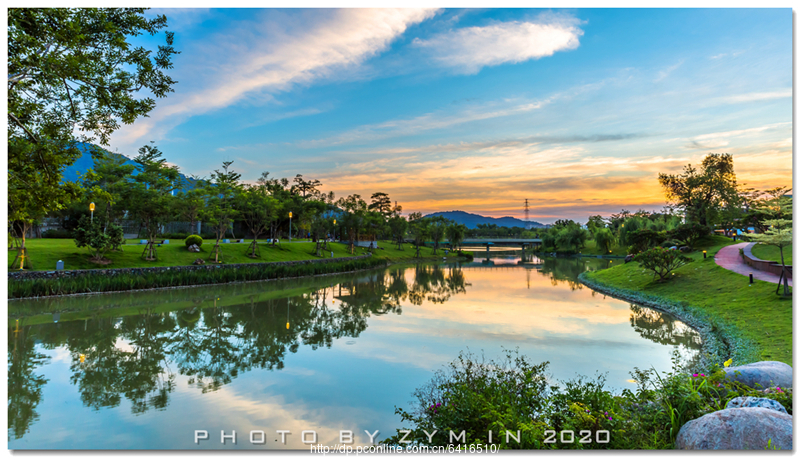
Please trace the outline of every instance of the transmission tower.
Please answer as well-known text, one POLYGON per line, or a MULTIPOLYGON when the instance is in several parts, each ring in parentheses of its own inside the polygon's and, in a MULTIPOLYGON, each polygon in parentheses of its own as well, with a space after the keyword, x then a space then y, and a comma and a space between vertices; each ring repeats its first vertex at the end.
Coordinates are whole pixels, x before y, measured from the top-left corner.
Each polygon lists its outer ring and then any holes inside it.
POLYGON ((524 209, 525 217, 525 225, 526 229, 530 229, 529 216, 529 206, 528 199, 525 199, 524 209))

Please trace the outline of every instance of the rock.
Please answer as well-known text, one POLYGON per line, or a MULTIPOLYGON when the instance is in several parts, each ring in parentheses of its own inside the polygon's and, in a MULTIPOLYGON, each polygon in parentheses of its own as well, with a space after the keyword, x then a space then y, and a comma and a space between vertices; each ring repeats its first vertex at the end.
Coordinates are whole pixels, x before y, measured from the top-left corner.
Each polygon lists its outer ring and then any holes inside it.
POLYGON ((678 250, 677 246, 672 246, 668 248, 671 250, 678 250))
POLYGON ((679 248, 679 251, 686 253, 691 251, 691 248, 687 246, 683 246, 679 248))
POLYGON ((782 404, 772 399, 755 397, 736 397, 728 402, 725 409, 734 408, 752 408, 756 407, 769 409, 788 414, 786 410, 782 404))
POLYGON ((195 244, 193 244, 188 247, 188 251, 193 252, 199 252, 201 251, 199 247, 195 244))
POLYGON ((726 409, 705 415, 697 419, 689 421, 681 427, 675 443, 676 449, 701 450, 763 450, 770 446, 777 449, 792 450, 792 417, 787 414, 770 409, 754 407, 756 408, 734 408, 726 409))
POLYGON ((630 254, 625 257, 624 262, 627 263, 633 261, 634 255, 630 255, 630 254))
POLYGON ((199 258, 193 262, 193 265, 201 265, 205 264, 205 261, 203 259, 199 258))
POLYGON ((735 367, 728 367, 724 368, 727 378, 733 381, 736 381, 754 389, 763 389, 774 386, 785 388, 792 388, 792 367, 784 363, 775 361, 762 361, 735 367))

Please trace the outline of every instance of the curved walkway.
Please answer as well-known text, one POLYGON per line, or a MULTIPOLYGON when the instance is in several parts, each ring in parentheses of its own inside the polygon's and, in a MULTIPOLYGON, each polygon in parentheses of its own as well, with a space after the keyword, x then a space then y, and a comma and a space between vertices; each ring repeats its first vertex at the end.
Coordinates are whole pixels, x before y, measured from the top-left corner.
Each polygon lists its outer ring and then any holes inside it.
MULTIPOLYGON (((724 247, 717 252, 715 256, 715 261, 717 265, 734 272, 747 276, 752 272, 754 279, 760 280, 777 284, 780 278, 778 275, 756 269, 749 266, 744 262, 738 251, 750 243, 747 242, 731 245, 724 247)), ((792 286, 792 280, 790 277, 788 285, 792 286)))

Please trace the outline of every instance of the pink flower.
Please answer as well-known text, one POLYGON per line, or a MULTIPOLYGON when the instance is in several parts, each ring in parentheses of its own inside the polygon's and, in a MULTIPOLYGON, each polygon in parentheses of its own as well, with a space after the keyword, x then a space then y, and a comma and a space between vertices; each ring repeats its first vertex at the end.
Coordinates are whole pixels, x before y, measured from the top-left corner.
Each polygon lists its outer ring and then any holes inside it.
POLYGON ((698 374, 694 374, 691 376, 695 377, 698 377, 698 374))

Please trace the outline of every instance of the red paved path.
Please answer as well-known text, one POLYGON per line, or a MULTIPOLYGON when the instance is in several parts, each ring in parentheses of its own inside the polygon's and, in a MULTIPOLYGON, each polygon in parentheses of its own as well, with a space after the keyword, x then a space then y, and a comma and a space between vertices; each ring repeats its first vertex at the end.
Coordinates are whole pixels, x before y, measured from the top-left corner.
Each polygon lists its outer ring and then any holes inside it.
MULTIPOLYGON (((779 280, 780 276, 771 273, 755 269, 747 265, 739 253, 739 249, 743 248, 750 243, 747 242, 731 245, 724 247, 717 252, 715 257, 715 261, 719 266, 737 273, 747 276, 752 272, 754 279, 765 281, 777 284, 779 280)), ((788 285, 792 286, 792 280, 790 277, 788 285)))

